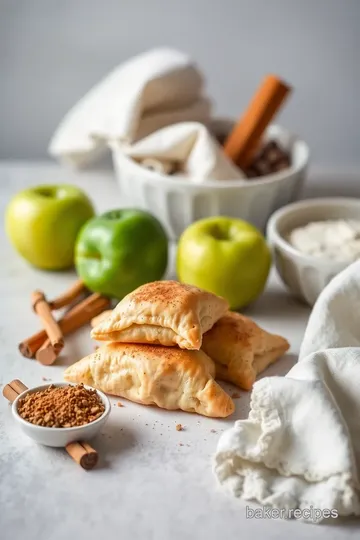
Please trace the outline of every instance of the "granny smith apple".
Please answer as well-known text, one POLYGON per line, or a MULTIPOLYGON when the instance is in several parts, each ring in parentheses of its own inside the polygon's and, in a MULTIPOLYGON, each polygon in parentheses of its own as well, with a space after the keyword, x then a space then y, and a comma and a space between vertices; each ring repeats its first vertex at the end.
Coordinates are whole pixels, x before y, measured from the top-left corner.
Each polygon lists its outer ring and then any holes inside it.
POLYGON ((168 257, 168 242, 166 234, 162 226, 157 219, 147 212, 133 209, 121 209, 111 211, 90 220, 81 230, 77 240, 75 252, 75 261, 77 272, 90 290, 120 299, 139 286, 145 283, 161 279, 165 273, 168 257))
POLYGON ((89 199, 84 192, 75 186, 63 184, 64 185, 41 185, 23 190, 13 197, 7 208, 5 218, 6 230, 11 242, 17 251, 29 262, 39 268, 49 270, 58 270, 71 267, 74 262, 74 248, 77 235, 83 224, 94 215, 94 209, 89 199))
POLYGON ((255 227, 243 220, 221 217, 213 217, 200 220, 194 223, 185 230, 180 238, 177 253, 177 272, 180 281, 202 288, 221 296, 228 300, 231 309, 238 309, 248 304, 257 298, 265 286, 271 264, 271 258, 270 251, 262 234, 255 227))

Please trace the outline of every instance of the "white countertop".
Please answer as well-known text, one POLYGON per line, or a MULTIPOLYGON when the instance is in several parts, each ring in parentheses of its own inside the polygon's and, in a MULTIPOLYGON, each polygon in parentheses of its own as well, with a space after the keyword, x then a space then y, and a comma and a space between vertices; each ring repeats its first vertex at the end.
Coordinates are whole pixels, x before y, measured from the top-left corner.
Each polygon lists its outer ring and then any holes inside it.
MULTIPOLYGON (((227 539, 312 539, 359 538, 360 521, 356 519, 315 526, 292 521, 246 519, 246 501, 229 497, 217 484, 211 470, 211 458, 221 432, 233 423, 234 419, 247 417, 249 394, 242 392, 241 398, 236 400, 236 413, 228 420, 216 420, 179 412, 170 412, 134 404, 123 400, 124 408, 113 407, 110 419, 100 435, 92 442, 101 455, 99 466, 88 473, 76 465, 64 451, 38 446, 20 432, 12 420, 10 407, 4 399, 0 399, 0 539, 5 540, 63 540, 67 538, 95 539, 116 537, 122 540, 168 540, 197 539, 218 540, 220 536, 227 539), (185 429, 179 432, 174 427, 180 422, 185 429)), ((67 340, 63 356, 55 366, 46 367, 22 357, 17 349, 17 344, 38 329, 38 322, 30 307, 29 297, 32 290, 40 287, 51 297, 64 290, 74 279, 74 273, 44 273, 29 267, 12 249, 6 240, 1 223, 0 336, 2 355, 0 362, 0 385, 18 377, 28 386, 43 384, 43 377, 52 381, 61 381, 64 366, 93 351, 86 327, 67 340)), ((73 182, 86 190, 95 202, 98 212, 122 205, 122 200, 116 200, 116 186, 111 173, 84 173, 76 175, 51 164, 1 163, 0 168, 0 196, 1 216, 11 195, 30 184, 65 182, 73 182)), ((265 374, 284 374, 295 362, 310 310, 293 300, 273 274, 261 299, 246 312, 267 329, 283 334, 291 343, 290 353, 265 374)), ((311 194, 359 194, 359 172, 350 171, 338 181, 338 176, 330 175, 316 178, 311 185, 311 194)))

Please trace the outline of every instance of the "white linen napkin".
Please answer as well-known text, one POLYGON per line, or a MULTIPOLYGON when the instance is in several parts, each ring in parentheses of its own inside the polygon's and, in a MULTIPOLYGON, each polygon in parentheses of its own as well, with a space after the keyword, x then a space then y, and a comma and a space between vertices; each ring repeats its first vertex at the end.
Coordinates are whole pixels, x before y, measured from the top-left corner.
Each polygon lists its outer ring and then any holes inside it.
POLYGON ((137 56, 120 65, 90 90, 65 116, 56 130, 50 142, 49 152, 52 156, 77 167, 85 166, 98 157, 106 148, 106 140, 111 139, 129 143, 137 140, 162 127, 177 122, 192 120, 207 123, 210 118, 210 100, 203 95, 203 76, 188 56, 179 51, 167 48, 158 48, 137 56))
POLYGON ((360 514, 360 488, 358 472, 360 468, 360 327, 359 318, 360 294, 360 262, 355 262, 332 280, 319 297, 310 317, 301 348, 299 361, 284 378, 276 377, 265 378, 255 383, 251 398, 251 411, 247 420, 240 420, 220 437, 214 463, 214 471, 221 484, 227 487, 233 495, 255 500, 264 505, 286 510, 295 508, 304 510, 299 518, 317 522, 330 515, 323 510, 335 510, 340 515, 360 514))
POLYGON ((196 122, 183 122, 161 129, 132 145, 126 147, 110 144, 114 152, 120 151, 125 153, 130 157, 146 166, 146 162, 150 159, 154 169, 167 172, 169 168, 169 164, 173 162, 176 175, 187 176, 190 182, 199 183, 209 179, 214 180, 224 180, 241 179, 245 177, 242 171, 234 165, 230 159, 225 155, 220 145, 204 125, 196 122))

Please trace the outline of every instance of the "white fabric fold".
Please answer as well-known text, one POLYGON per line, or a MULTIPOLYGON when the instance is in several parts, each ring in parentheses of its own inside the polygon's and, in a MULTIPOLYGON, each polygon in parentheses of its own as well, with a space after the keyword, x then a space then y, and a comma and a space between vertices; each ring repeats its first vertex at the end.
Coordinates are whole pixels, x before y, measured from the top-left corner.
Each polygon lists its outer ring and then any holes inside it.
POLYGON ((56 130, 50 142, 49 153, 53 156, 76 167, 85 166, 98 157, 106 147, 107 139, 113 139, 127 143, 135 141, 164 126, 177 122, 192 120, 207 123, 210 118, 210 101, 203 93, 203 76, 187 55, 169 48, 158 48, 137 56, 120 65, 96 85, 83 97, 74 106, 65 116, 56 130))
MULTIPOLYGON (((261 379, 254 386, 251 398, 251 408, 248 420, 240 420, 220 437, 214 463, 214 470, 220 482, 235 495, 280 509, 301 509, 334 510, 342 516, 360 513, 360 488, 358 472, 360 467, 360 324, 356 321, 360 297, 360 262, 356 262, 334 278, 320 296, 311 314, 301 348, 299 361, 284 378, 274 377, 261 379)), ((302 519, 320 522, 324 515, 318 512, 316 516, 303 515, 302 519)))
POLYGON ((173 162, 178 175, 189 177, 189 182, 200 183, 206 180, 223 180, 244 179, 244 173, 234 165, 230 159, 225 155, 220 145, 204 125, 196 122, 184 122, 166 127, 153 133, 147 137, 128 147, 112 145, 113 151, 121 151, 140 163, 148 158, 153 159, 166 166, 169 162, 173 162))

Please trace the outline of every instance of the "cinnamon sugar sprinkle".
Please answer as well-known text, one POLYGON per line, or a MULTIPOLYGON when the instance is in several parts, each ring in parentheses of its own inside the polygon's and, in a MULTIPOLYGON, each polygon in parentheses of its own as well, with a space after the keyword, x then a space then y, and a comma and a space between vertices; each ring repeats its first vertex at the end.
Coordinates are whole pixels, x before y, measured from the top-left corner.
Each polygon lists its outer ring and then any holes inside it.
POLYGON ((105 409, 104 405, 96 390, 86 389, 82 384, 74 386, 70 385, 67 386, 57 387, 51 384, 47 389, 32 393, 26 394, 24 398, 19 401, 18 408, 19 415, 25 420, 33 424, 44 427, 65 428, 80 426, 94 421, 102 415, 105 409))

